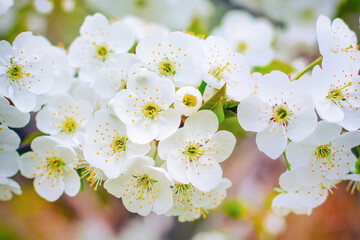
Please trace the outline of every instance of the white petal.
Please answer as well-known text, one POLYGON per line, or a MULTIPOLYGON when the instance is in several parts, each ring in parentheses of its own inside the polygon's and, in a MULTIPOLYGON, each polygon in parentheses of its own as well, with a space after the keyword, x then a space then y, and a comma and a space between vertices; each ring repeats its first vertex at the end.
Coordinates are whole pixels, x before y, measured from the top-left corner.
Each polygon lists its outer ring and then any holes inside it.
POLYGON ((27 91, 21 91, 15 90, 13 94, 14 95, 9 96, 13 102, 16 108, 20 110, 22 112, 29 112, 33 110, 35 108, 36 104, 36 97, 31 93, 27 91))
POLYGON ((159 129, 159 133, 156 137, 157 140, 161 140, 166 138, 172 134, 177 130, 179 126, 181 121, 181 116, 175 111, 176 110, 171 108, 164 112, 165 115, 163 116, 159 116, 158 119, 159 129))
POLYGON ((340 107, 331 102, 329 99, 325 99, 320 102, 316 103, 316 110, 320 117, 326 121, 336 123, 342 121, 344 117, 344 114, 340 107))
POLYGON ((300 168, 296 170, 296 179, 298 183, 304 186, 312 186, 320 184, 323 179, 321 174, 320 171, 315 171, 315 169, 314 168, 314 173, 311 166, 306 167, 300 168))
POLYGON ((47 200, 52 202, 56 200, 63 194, 65 187, 64 183, 59 177, 55 178, 54 179, 51 175, 49 179, 45 176, 47 175, 42 176, 38 175, 39 176, 35 177, 34 183, 34 187, 37 193, 42 197, 47 200))
POLYGON ((208 155, 214 158, 216 162, 221 162, 227 159, 231 154, 235 146, 236 142, 236 140, 233 134, 227 131, 219 131, 214 135, 206 145, 205 147, 211 148, 211 150, 206 152, 206 155, 208 155))
POLYGON ((213 134, 218 130, 219 123, 218 122, 217 116, 212 111, 208 110, 202 110, 192 115, 185 121, 184 128, 185 128, 194 135, 196 135, 196 133, 200 133, 213 134))
POLYGON ((161 159, 166 160, 168 159, 168 154, 173 150, 179 148, 184 148, 185 146, 185 137, 183 128, 181 128, 178 130, 172 135, 165 139, 160 141, 158 147, 158 153, 161 159))
POLYGON ((298 188, 298 184, 296 181, 296 172, 294 171, 287 171, 280 175, 279 180, 279 184, 281 188, 289 192, 294 191, 296 191, 298 188))
POLYGON ((256 138, 256 143, 260 151, 264 152, 266 155, 273 159, 275 159, 279 157, 284 151, 286 147, 287 143, 287 136, 285 131, 282 126, 278 125, 275 128, 275 124, 270 124, 264 131, 257 133, 256 138))
POLYGON ((261 101, 259 97, 255 96, 251 96, 247 98, 240 102, 237 109, 237 113, 238 120, 241 126, 244 130, 249 131, 260 132, 266 129, 269 124, 269 120, 271 116, 272 112, 270 109, 269 105, 261 101))
POLYGON ((222 176, 222 170, 219 164, 215 162, 214 162, 211 167, 209 164, 205 166, 204 166, 200 163, 196 167, 197 163, 196 162, 190 163, 189 164, 189 168, 186 173, 189 180, 194 186, 200 190, 207 192, 213 189, 221 182, 222 176))
POLYGON ((288 135, 288 136, 292 141, 297 142, 304 140, 307 137, 315 130, 317 123, 317 116, 313 108, 312 107, 308 108, 304 106, 302 111, 300 111, 293 115, 292 117, 296 117, 291 124, 289 124, 287 131, 288 135), (293 126, 292 123, 293 123, 295 124, 293 126))
POLYGON ((76 171, 72 168, 67 168, 65 169, 64 170, 65 188, 64 190, 66 194, 70 196, 74 196, 79 192, 80 188, 80 180, 79 176, 76 171))
POLYGON ((353 132, 348 132, 344 134, 341 135, 333 141, 332 142, 333 145, 343 149, 348 150, 360 144, 360 131, 355 131, 353 132))
POLYGON ((18 162, 19 156, 17 152, 15 151, 0 151, 0 177, 10 177, 16 174, 19 169, 18 162))
POLYGON ((6 150, 15 150, 19 147, 20 143, 20 138, 16 133, 16 132, 10 129, 5 126, 0 125, 0 147, 1 147, 6 150))
POLYGON ((22 175, 27 178, 32 178, 37 175, 38 171, 39 172, 38 168, 39 169, 43 167, 43 164, 41 163, 42 159, 39 157, 33 152, 29 152, 22 154, 19 160, 19 167, 22 175))
POLYGON ((188 184, 189 180, 187 176, 185 160, 181 160, 181 158, 185 158, 184 157, 181 152, 177 152, 179 151, 175 149, 171 151, 170 151, 167 157, 167 168, 170 174, 176 181, 184 184, 188 184))
POLYGON ((291 166, 291 169, 295 169, 309 165, 315 157, 315 150, 317 146, 312 145, 305 141, 298 143, 290 142, 287 147, 286 150, 286 155, 289 162, 291 166))
POLYGON ((8 101, 6 99, 0 98, 0 120, 2 123, 14 128, 18 128, 23 127, 30 121, 30 114, 28 113, 21 112, 15 108, 16 107, 10 105, 8 101))

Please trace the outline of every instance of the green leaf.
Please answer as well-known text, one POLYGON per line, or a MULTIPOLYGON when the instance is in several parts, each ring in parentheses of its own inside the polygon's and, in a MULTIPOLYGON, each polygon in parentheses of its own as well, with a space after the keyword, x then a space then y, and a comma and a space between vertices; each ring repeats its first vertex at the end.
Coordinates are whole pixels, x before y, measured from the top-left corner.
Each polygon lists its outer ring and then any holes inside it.
POLYGON ((226 99, 226 84, 224 84, 224 86, 213 96, 202 106, 201 106, 199 110, 203 110, 207 109, 212 111, 217 115, 219 122, 220 123, 224 121, 225 117, 223 107, 223 103, 225 103, 226 99))
POLYGON ((211 109, 216 115, 220 124, 221 123, 224 121, 225 117, 223 107, 221 102, 219 102, 219 103, 215 105, 213 109, 211 109))
POLYGON ((203 81, 202 80, 200 87, 199 85, 199 90, 202 96, 204 94, 206 86, 207 86, 207 83, 203 81))
POLYGON ((238 121, 236 113, 233 112, 228 110, 224 110, 225 117, 224 121, 220 124, 219 129, 220 130, 226 130, 234 134, 234 136, 241 138, 246 136, 246 131, 243 130, 240 125, 238 121))
POLYGON ((270 73, 271 71, 278 70, 283 72, 286 74, 291 74, 295 72, 295 70, 292 66, 278 60, 274 60, 266 66, 262 67, 256 66, 253 70, 254 72, 258 72, 264 74, 270 73))
POLYGON ((36 137, 44 135, 44 133, 40 132, 36 132, 32 133, 27 136, 22 140, 21 145, 24 145, 31 144, 31 143, 36 137))
POLYGON ((239 102, 231 100, 231 101, 226 102, 224 105, 224 109, 233 108, 238 106, 239 104, 239 102))
POLYGON ((223 102, 226 98, 226 84, 224 84, 224 86, 215 94, 203 105, 201 106, 199 110, 203 110, 207 109, 212 110, 219 102, 223 103, 223 102))

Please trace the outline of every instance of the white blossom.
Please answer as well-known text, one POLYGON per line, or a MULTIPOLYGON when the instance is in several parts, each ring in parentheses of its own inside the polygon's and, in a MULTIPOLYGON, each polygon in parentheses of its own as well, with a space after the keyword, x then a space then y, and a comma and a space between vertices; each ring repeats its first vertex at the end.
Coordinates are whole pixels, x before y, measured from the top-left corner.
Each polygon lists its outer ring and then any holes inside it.
POLYGON ((316 26, 316 30, 320 53, 325 57, 335 54, 336 55, 342 55, 349 59, 354 67, 356 68, 356 71, 360 70, 360 50, 357 49, 357 44, 358 44, 356 35, 341 18, 337 18, 331 22, 329 18, 323 15, 318 18, 316 26))
POLYGON ((358 131, 341 134, 340 135, 342 128, 335 124, 321 121, 318 125, 314 133, 299 143, 290 142, 286 150, 286 155, 292 169, 297 169, 296 174, 296 178, 298 183, 306 186, 318 184, 322 183, 324 180, 329 179, 335 180, 343 178, 351 169, 355 164, 356 158, 351 151, 352 148, 360 144, 360 132, 358 131))
POLYGON ((49 101, 43 109, 39 111, 36 117, 36 124, 38 129, 43 132, 55 136, 66 144, 73 145, 82 143, 84 140, 86 128, 87 121, 92 115, 92 106, 88 102, 83 100, 79 100, 75 102, 73 98, 70 95, 66 94, 64 95, 56 96, 49 101))
POLYGON ((28 112, 34 109, 36 105, 36 95, 46 93, 51 90, 54 82, 54 77, 51 65, 47 62, 43 56, 42 48, 42 44, 44 44, 44 38, 33 36, 31 32, 23 32, 17 36, 12 45, 5 41, 0 41, 0 94, 11 99, 15 106, 22 112, 28 112))
POLYGON ((232 50, 242 53, 250 66, 265 66, 273 60, 274 56, 274 52, 271 46, 274 36, 274 32, 270 22, 263 18, 255 18, 245 12, 239 11, 231 11, 226 14, 224 18, 221 26, 213 31, 214 35, 222 37, 229 42, 232 50))
POLYGON ((187 86, 185 85, 195 86, 201 82, 201 72, 200 59, 201 49, 198 48, 199 43, 196 42, 200 40, 193 36, 180 32, 173 32, 165 36, 155 34, 145 38, 140 41, 136 49, 136 54, 145 64, 148 69, 155 72, 161 77, 172 79, 176 87, 187 86))
POLYGON ((90 74, 108 65, 112 62, 116 61, 114 58, 128 51, 132 46, 134 42, 134 35, 130 28, 121 22, 115 22, 111 24, 105 16, 99 13, 97 13, 92 16, 87 16, 80 30, 80 37, 77 37, 71 45, 69 51, 69 62, 73 67, 77 67, 81 69, 79 74, 90 74))
POLYGON ((87 123, 86 143, 84 147, 84 157, 91 165, 104 171, 107 177, 112 178, 116 178, 123 172, 126 170, 126 166, 129 165, 134 157, 144 155, 150 150, 150 144, 135 144, 127 137, 125 125, 115 117, 110 116, 106 110, 100 110, 94 113, 94 118, 87 123))
POLYGON ((209 191, 215 188, 220 182, 222 178, 222 170, 219 163, 227 159, 233 151, 236 141, 234 136, 230 132, 224 131, 218 131, 218 120, 215 114, 208 110, 202 110, 192 115, 186 120, 183 128, 181 128, 172 135, 164 140, 160 141, 158 153, 161 158, 167 161, 167 168, 174 180, 180 183, 187 184, 191 183, 195 187, 203 191, 209 191))
POLYGON ((222 201, 226 196, 226 189, 230 187, 231 183, 229 179, 224 178, 217 187, 212 190, 208 192, 201 191, 197 189, 191 184, 187 184, 175 183, 175 184, 172 190, 173 192, 174 203, 172 208, 165 215, 172 216, 178 216, 180 222, 188 221, 192 221, 201 217, 206 218, 206 213, 208 209, 213 209, 220 205, 222 201))
POLYGON ((219 89, 225 84, 227 84, 226 93, 229 99, 240 101, 246 97, 249 96, 253 87, 250 74, 250 69, 245 60, 242 54, 237 53, 230 50, 230 47, 222 38, 210 36, 204 42, 203 52, 205 60, 203 62, 203 71, 204 81, 211 87, 219 89))
POLYGON ((309 85, 313 97, 316 110, 320 117, 326 121, 340 124, 343 127, 348 130, 355 130, 360 128, 360 77, 354 71, 348 59, 342 55, 331 55, 323 58, 321 69, 318 65, 313 69, 312 76, 309 85))
POLYGON ((122 175, 115 179, 110 179, 105 182, 104 187, 112 194, 119 198, 122 198, 122 201, 125 206, 130 212, 134 212, 144 216, 148 215, 152 211, 158 214, 163 214, 171 208, 173 201, 171 187, 173 184, 171 180, 164 169, 160 168, 154 167, 154 160, 146 156, 141 157, 136 157, 133 162, 122 175))
POLYGON ((126 126, 128 135, 130 140, 136 143, 143 144, 148 143, 154 139, 160 140, 167 137, 176 131, 180 123, 180 115, 173 108, 169 108, 173 103, 175 92, 175 88, 172 82, 168 79, 159 78, 156 74, 145 70, 143 70, 129 79, 126 89, 119 92, 114 96, 113 108, 117 116, 126 126))
POLYGON ((259 149, 271 158, 276 159, 282 154, 286 147, 288 138, 295 142, 299 142, 308 136, 314 131, 317 122, 317 118, 311 98, 304 90, 304 86, 302 86, 302 82, 291 82, 286 74, 279 71, 274 71, 263 76, 257 83, 257 95, 253 95, 240 102, 237 111, 237 115, 240 125, 247 131, 252 131, 257 132, 256 139, 256 143, 259 149))
POLYGON ((22 175, 28 178, 34 178, 34 187, 36 191, 40 196, 49 201, 56 201, 64 192, 70 196, 75 196, 78 192, 80 188, 80 179, 75 169, 78 163, 78 157, 73 149, 62 145, 52 137, 42 136, 33 140, 31 144, 31 148, 33 151, 25 153, 20 157, 19 166, 22 175))
POLYGON ((20 185, 15 181, 9 178, 0 177, 0 200, 7 201, 12 199, 13 193, 18 194, 16 195, 21 195, 22 193, 20 185))

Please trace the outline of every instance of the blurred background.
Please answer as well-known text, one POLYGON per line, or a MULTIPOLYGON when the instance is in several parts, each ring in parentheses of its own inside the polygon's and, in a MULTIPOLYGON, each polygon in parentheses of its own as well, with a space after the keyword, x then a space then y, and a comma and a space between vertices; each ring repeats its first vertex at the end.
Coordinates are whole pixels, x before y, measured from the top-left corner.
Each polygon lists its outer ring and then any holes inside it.
MULTIPOLYGON (((347 182, 341 183, 324 204, 314 210, 310 216, 290 215, 284 218, 274 215, 271 211, 271 200, 275 196, 274 187, 278 187, 278 177, 287 169, 284 159, 271 160, 257 150, 254 134, 243 132, 237 122, 229 119, 222 123, 221 128, 230 130, 238 136, 237 145, 231 157, 222 164, 224 176, 233 182, 227 197, 217 210, 211 211, 207 217, 190 223, 180 223, 174 218, 153 214, 143 217, 128 212, 119 200, 101 188, 95 193, 85 181, 83 192, 72 198, 64 195, 56 202, 50 203, 39 197, 34 191, 31 180, 25 179, 18 174, 14 179, 22 186, 23 195, 15 196, 10 202, 0 202, 0 239, 68 239, 91 240, 107 239, 141 240, 172 239, 217 240, 250 239, 312 239, 341 240, 360 239, 360 193, 351 194, 345 191, 347 182)), ((270 22, 275 33, 271 45, 275 53, 274 60, 269 64, 291 63, 294 68, 305 66, 319 55, 317 47, 315 30, 317 15, 323 14, 331 18, 340 17, 360 36, 359 26, 360 0, 193 0, 14 0, 14 5, 0 17, 0 39, 12 42, 20 32, 29 31, 45 36, 55 45, 67 48, 78 35, 80 27, 87 15, 100 12, 115 20, 130 15, 134 15, 148 22, 160 24, 171 30, 188 31, 206 36, 211 34, 212 30, 220 27, 224 18, 229 11, 244 11, 250 15, 270 22)), ((26 128, 17 131, 26 143, 26 136, 37 131, 33 120, 26 128)))

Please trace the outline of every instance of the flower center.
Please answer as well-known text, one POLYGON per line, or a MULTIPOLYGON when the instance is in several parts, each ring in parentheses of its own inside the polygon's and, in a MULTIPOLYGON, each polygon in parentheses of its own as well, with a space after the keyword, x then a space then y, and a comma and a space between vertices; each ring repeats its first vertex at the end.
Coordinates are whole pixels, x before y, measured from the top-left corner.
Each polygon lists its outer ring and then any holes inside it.
POLYGON ((182 101, 184 105, 186 105, 188 107, 195 107, 197 104, 197 98, 194 96, 190 94, 185 94, 185 96, 184 96, 182 101))
POLYGON ((331 153, 331 143, 327 143, 329 144, 322 145, 317 147, 315 151, 315 155, 316 159, 322 159, 326 158, 332 167, 335 165, 331 162, 331 161, 329 157, 331 153))
POLYGON ((147 192, 151 192, 153 190, 155 182, 156 184, 157 182, 157 180, 152 179, 146 174, 142 174, 144 175, 136 176, 132 176, 137 179, 137 184, 139 188, 141 188, 139 197, 137 198, 141 199, 143 194, 146 189, 147 192))
POLYGON ((188 191, 190 190, 191 186, 191 184, 182 184, 176 183, 175 185, 176 189, 174 193, 175 194, 184 194, 186 196, 187 202, 190 202, 191 201, 189 196, 188 191))
POLYGON ((24 75, 28 77, 30 76, 30 73, 24 72, 23 72, 21 67, 20 65, 16 63, 12 63, 12 60, 10 61, 12 65, 10 65, 12 66, 8 69, 6 78, 7 77, 11 79, 11 81, 16 82, 21 78, 23 78, 23 74, 24 75))
POLYGON ((189 158, 190 162, 192 162, 199 159, 204 153, 205 151, 202 149, 200 149, 201 146, 194 142, 190 142, 186 147, 184 151, 183 150, 183 154, 189 158))
POLYGON ((162 110, 160 106, 153 102, 149 102, 144 106, 142 111, 146 118, 154 119, 159 113, 162 110))
POLYGON ((112 148, 115 153, 120 152, 126 151, 126 144, 128 139, 125 135, 123 136, 119 136, 115 137, 111 145, 109 146, 112 148))
POLYGON ((95 44, 96 49, 95 51, 95 55, 100 61, 104 62, 109 58, 109 54, 113 52, 112 50, 109 50, 108 46, 104 45, 99 45, 99 46, 95 44))
POLYGON ((50 176, 53 172, 60 172, 65 165, 66 165, 63 159, 59 157, 55 156, 51 157, 46 157, 47 168, 50 172, 49 173, 50 176))
POLYGON ((275 104, 275 106, 273 106, 273 115, 270 120, 271 121, 278 122, 285 127, 287 127, 289 121, 292 114, 291 110, 288 107, 286 103, 280 105, 275 104))
POLYGON ((331 102, 336 103, 334 104, 338 104, 342 101, 345 101, 346 99, 343 93, 342 94, 342 90, 352 85, 351 81, 341 88, 335 87, 332 86, 330 89, 329 94, 328 92, 327 98, 331 100, 331 102))
POLYGON ((226 66, 221 67, 217 66, 210 69, 209 73, 214 77, 219 80, 219 81, 223 79, 223 71, 231 64, 228 62, 224 65, 226 66))
POLYGON ((81 165, 85 166, 81 168, 86 169, 81 172, 81 178, 85 178, 90 184, 90 188, 94 186, 93 190, 97 192, 98 186, 102 186, 102 182, 107 179, 107 178, 103 171, 97 168, 93 167, 86 163, 82 163, 81 165))
POLYGON ((237 47, 238 52, 243 53, 248 49, 248 46, 246 42, 243 41, 239 42, 239 43, 237 47))
POLYGON ((67 134, 71 134, 75 133, 78 127, 78 125, 76 121, 71 117, 69 117, 65 116, 65 120, 63 122, 62 132, 65 132, 67 134))
POLYGON ((170 59, 166 58, 166 59, 161 62, 160 62, 159 66, 160 74, 165 76, 168 77, 173 77, 175 74, 176 73, 174 61, 173 63, 170 59))

